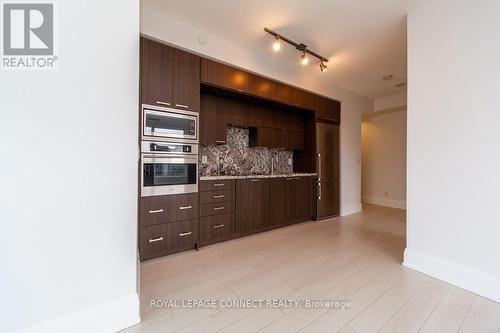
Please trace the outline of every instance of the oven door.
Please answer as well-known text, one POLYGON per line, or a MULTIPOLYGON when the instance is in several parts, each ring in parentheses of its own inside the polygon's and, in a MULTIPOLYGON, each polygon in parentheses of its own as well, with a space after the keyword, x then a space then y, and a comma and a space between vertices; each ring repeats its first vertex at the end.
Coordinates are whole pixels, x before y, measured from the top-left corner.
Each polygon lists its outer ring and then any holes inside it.
POLYGON ((196 155, 186 156, 160 156, 152 154, 143 154, 141 161, 141 197, 164 195, 187 193, 194 193, 198 192, 198 184, 197 180, 198 168, 198 159, 196 155))
POLYGON ((161 110, 156 107, 153 109, 143 105, 143 139, 149 139, 160 140, 164 139, 170 141, 189 141, 197 143, 198 139, 197 135, 198 129, 197 119, 198 119, 197 113, 188 111, 181 111, 173 109, 161 108, 161 110))

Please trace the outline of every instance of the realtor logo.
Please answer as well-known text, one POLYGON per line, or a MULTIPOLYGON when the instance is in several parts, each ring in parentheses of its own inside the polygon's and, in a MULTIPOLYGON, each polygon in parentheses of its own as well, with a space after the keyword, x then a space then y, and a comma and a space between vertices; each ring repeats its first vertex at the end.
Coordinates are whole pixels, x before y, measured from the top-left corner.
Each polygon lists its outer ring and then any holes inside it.
POLYGON ((3 3, 3 49, 2 68, 43 69, 47 69, 54 68, 54 62, 58 59, 54 55, 54 3, 3 3))

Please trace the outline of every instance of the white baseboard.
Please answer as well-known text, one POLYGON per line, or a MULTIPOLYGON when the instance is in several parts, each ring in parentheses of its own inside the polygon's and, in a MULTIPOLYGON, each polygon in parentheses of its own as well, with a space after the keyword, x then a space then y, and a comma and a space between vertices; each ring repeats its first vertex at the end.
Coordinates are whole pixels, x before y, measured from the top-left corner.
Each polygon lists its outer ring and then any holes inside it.
POLYGON ((342 205, 341 208, 341 216, 344 216, 360 212, 362 211, 362 207, 361 203, 357 203, 359 204, 355 204, 346 206, 342 205))
POLYGON ((437 258, 406 248, 404 255, 404 260, 403 265, 410 268, 457 286, 464 289, 497 302, 500 302, 500 276, 496 276, 465 266, 460 265, 441 259, 437 258))
POLYGON ((13 332, 32 333, 58 332, 87 333, 89 332, 104 333, 116 332, 136 324, 140 322, 140 315, 138 294, 134 293, 125 297, 113 300, 107 303, 101 304, 85 310, 64 315, 13 332))
POLYGON ((371 197, 367 196, 363 196, 362 198, 362 202, 377 205, 394 208, 402 209, 406 209, 406 202, 404 201, 393 200, 384 198, 371 197))

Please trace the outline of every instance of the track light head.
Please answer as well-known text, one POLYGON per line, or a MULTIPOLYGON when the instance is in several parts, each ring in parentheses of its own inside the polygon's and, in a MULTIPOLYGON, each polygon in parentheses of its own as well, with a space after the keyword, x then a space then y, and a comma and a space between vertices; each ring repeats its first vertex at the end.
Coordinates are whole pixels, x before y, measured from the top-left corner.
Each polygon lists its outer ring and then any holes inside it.
POLYGON ((322 60, 319 65, 321 72, 325 72, 327 70, 327 66, 328 65, 324 64, 323 60, 322 60))
POLYGON ((277 52, 280 50, 281 46, 279 41, 279 37, 277 36, 276 35, 275 42, 273 44, 273 49, 276 53, 277 52))
POLYGON ((302 54, 300 58, 300 63, 303 65, 307 65, 309 61, 308 57, 307 57, 305 49, 304 49, 302 54))

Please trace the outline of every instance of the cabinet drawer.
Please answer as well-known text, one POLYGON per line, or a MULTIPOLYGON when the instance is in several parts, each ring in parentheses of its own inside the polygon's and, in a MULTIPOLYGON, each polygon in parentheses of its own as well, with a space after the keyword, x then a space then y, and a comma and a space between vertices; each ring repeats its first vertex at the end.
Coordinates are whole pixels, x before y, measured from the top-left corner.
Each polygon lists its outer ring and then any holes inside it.
POLYGON ((174 202, 174 196, 156 196, 154 197, 144 197, 140 199, 140 210, 139 225, 142 226, 154 225, 171 222, 175 221, 174 202))
POLYGON ((234 229, 234 213, 225 214, 202 217, 200 221, 200 244, 205 245, 229 239, 229 235, 230 236, 234 229))
POLYGON ((207 216, 223 214, 230 213, 234 212, 235 204, 233 200, 232 202, 214 203, 201 205, 201 216, 207 216))
POLYGON ((222 190, 218 191, 200 192, 200 203, 202 204, 213 203, 221 202, 234 201, 234 190, 222 190))
POLYGON ((169 232, 168 239, 168 245, 172 252, 176 252, 188 249, 194 248, 198 238, 198 219, 192 220, 177 222, 169 224, 168 231, 169 232))
POLYGON ((199 206, 198 193, 191 194, 187 194, 175 195, 174 203, 175 217, 175 221, 181 221, 186 220, 197 219, 199 214, 199 206))
POLYGON ((156 226, 141 227, 139 233, 139 244, 140 256, 141 260, 143 260, 161 256, 164 255, 168 252, 168 234, 169 236, 168 228, 169 224, 154 225, 156 226))
POLYGON ((234 182, 233 178, 228 180, 208 180, 200 181, 200 191, 204 191, 223 190, 234 189, 234 182))

